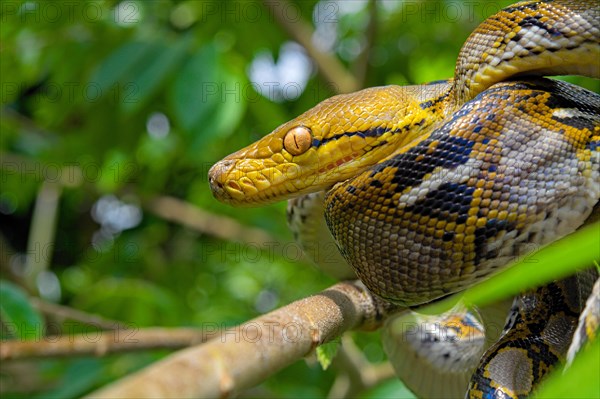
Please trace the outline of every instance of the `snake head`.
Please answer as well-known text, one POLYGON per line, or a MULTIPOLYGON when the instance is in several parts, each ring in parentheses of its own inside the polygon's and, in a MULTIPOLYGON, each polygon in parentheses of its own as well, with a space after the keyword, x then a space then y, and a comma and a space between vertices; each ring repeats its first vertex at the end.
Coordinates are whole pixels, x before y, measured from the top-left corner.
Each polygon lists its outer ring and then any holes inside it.
POLYGON ((420 104, 423 99, 422 88, 417 86, 387 86, 366 89, 358 92, 331 97, 294 119, 278 127, 271 133, 254 143, 228 156, 214 165, 209 172, 209 182, 214 196, 220 201, 234 205, 260 205, 327 189, 336 183, 354 176, 396 150, 399 144, 418 134, 419 129, 414 126, 426 125, 426 119, 432 117, 426 114, 420 104))

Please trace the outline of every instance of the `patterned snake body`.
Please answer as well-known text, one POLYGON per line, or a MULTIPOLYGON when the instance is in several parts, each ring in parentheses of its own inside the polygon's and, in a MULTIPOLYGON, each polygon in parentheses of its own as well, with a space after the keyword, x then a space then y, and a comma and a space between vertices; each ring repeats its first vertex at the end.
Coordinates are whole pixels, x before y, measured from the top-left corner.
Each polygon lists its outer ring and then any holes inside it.
MULTIPOLYGON (((214 197, 231 205, 258 205, 325 191, 324 216, 343 257, 370 290, 391 301, 410 306, 426 303, 470 286, 510 263, 514 258, 571 233, 587 220, 600 200, 600 95, 566 83, 530 76, 550 74, 580 74, 600 78, 600 4, 594 1, 529 1, 516 4, 487 19, 469 36, 458 57, 454 79, 420 86, 372 88, 330 98, 251 145, 223 159, 208 172, 214 197)), ((478 370, 485 373, 502 355, 501 347, 494 347, 478 370)), ((470 395, 493 397, 474 380, 470 395)), ((531 320, 513 326, 517 336, 532 326, 531 320)), ((493 385, 503 378, 486 375, 486 384, 493 385)), ((523 394, 508 390, 508 396, 518 397, 523 394)), ((537 299, 547 295, 540 291, 532 295, 537 299)))
MULTIPOLYGON (((595 270, 589 270, 570 277, 522 294, 515 298, 511 315, 499 340, 487 349, 470 380, 468 392, 470 398, 523 398, 528 396, 542 379, 546 375, 565 359, 571 341, 565 337, 572 337, 577 325, 579 315, 585 307, 586 301, 598 276, 595 270)), ((594 289, 600 288, 600 279, 594 289)), ((596 295, 596 301, 600 301, 600 297, 596 295)))
POLYGON ((574 231, 585 221, 600 198, 599 152, 596 148, 600 142, 600 96, 580 88, 551 80, 532 80, 525 82, 498 83, 469 102, 427 138, 403 152, 388 158, 361 175, 337 185, 327 193, 325 214, 327 222, 345 257, 354 267, 359 277, 370 289, 388 300, 407 305, 417 305, 463 289, 519 256, 574 231))

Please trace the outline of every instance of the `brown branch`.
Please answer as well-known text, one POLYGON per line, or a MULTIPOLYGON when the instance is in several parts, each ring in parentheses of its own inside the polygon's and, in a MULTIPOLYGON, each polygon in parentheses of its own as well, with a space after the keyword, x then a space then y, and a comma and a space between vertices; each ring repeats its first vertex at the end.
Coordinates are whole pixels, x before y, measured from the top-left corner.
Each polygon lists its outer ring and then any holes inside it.
POLYGON ((193 230, 219 238, 228 241, 243 242, 247 243, 250 242, 259 245, 271 244, 279 241, 268 233, 261 229, 244 226, 232 218, 213 214, 199 208, 189 203, 173 197, 167 196, 160 196, 147 201, 144 205, 145 209, 164 219, 181 224, 193 230))
POLYGON ((202 345, 180 351, 139 372, 115 382, 100 390, 92 393, 90 397, 109 397, 132 398, 155 397, 229 397, 242 390, 258 384, 278 371, 312 352, 315 347, 341 335, 344 331, 355 328, 375 328, 380 325, 384 317, 398 308, 374 297, 359 282, 343 282, 335 285, 319 294, 300 300, 234 328, 222 330, 220 336, 202 345))
POLYGON ((36 309, 48 316, 65 320, 72 320, 104 330, 113 330, 126 328, 126 325, 118 321, 107 319, 98 315, 89 313, 66 306, 60 305, 45 301, 35 297, 30 297, 29 300, 36 309))
POLYGON ((267 250, 273 255, 289 257, 290 246, 296 246, 297 260, 307 259, 304 253, 295 241, 284 241, 274 237, 264 230, 246 226, 229 217, 213 214, 182 200, 168 196, 159 196, 144 202, 144 209, 166 220, 180 224, 190 229, 230 242, 236 242, 244 244, 251 244, 256 247, 267 250))
POLYGON ((55 238, 58 209, 62 188, 58 183, 43 181, 38 191, 35 203, 28 240, 27 251, 28 254, 35 254, 26 257, 26 262, 25 269, 27 273, 25 277, 25 283, 29 290, 33 292, 37 292, 37 277, 43 272, 49 269, 50 261, 52 256, 51 251, 55 238), (42 256, 39 254, 40 248, 46 249, 47 253, 42 256))
POLYGON ((106 331, 92 331, 83 334, 47 336, 35 341, 0 341, 0 361, 33 358, 88 356, 92 355, 101 356, 112 353, 118 353, 156 349, 179 349, 205 342, 216 334, 216 329, 209 331, 203 331, 199 329, 185 328, 170 329, 166 328, 128 329, 119 328, 114 330, 106 331))
POLYGON ((350 336, 344 335, 342 338, 342 345, 339 352, 334 360, 334 366, 339 372, 328 395, 329 398, 343 398, 354 397, 358 393, 366 390, 376 385, 382 381, 395 377, 395 373, 390 363, 386 362, 381 364, 373 364, 369 362, 361 351, 356 345, 350 336))
POLYGON ((304 47, 309 56, 313 59, 317 66, 319 71, 328 83, 332 83, 339 93, 346 93, 358 90, 360 86, 358 82, 352 74, 348 72, 342 63, 332 54, 320 51, 312 42, 313 30, 307 22, 299 17, 293 20, 287 18, 286 10, 293 9, 286 0, 264 0, 264 3, 281 27, 285 29, 292 38, 294 40, 304 47))

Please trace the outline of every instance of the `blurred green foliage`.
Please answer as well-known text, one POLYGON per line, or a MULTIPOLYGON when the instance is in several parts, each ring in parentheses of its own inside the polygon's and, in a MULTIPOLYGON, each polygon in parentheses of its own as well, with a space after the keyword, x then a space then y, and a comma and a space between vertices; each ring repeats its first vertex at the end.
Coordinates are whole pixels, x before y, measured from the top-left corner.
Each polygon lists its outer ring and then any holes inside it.
MULTIPOLYGON (((269 99, 269 86, 258 86, 249 76, 255 59, 271 55, 276 69, 289 38, 262 2, 193 0, 113 1, 5 1, 1 2, 1 136, 2 178, 0 196, 1 265, 2 281, 2 298, 13 298, 17 308, 2 308, 3 323, 15 322, 15 313, 24 320, 15 323, 26 328, 2 332, 20 338, 35 326, 44 333, 37 311, 28 305, 18 283, 45 299, 135 326, 230 326, 320 290, 334 283, 284 245, 292 240, 285 224, 285 204, 245 210, 231 208, 214 201, 208 187, 206 173, 212 164, 335 93, 335 83, 324 81, 316 70, 308 71, 306 84, 292 80, 288 87, 298 95, 269 99), (149 206, 153 198, 171 195, 215 214, 233 217, 243 225, 259 227, 280 240, 284 251, 271 252, 221 239, 164 219, 149 206), (44 183, 59 186, 58 217, 55 225, 41 233, 42 241, 31 243, 35 204, 44 183), (26 267, 32 256, 48 269, 33 278, 26 267)), ((369 18, 364 1, 337 2, 308 0, 289 4, 285 13, 290 20, 301 18, 318 27, 321 45, 331 39, 329 47, 352 72, 363 46, 371 46, 365 86, 418 83, 451 77, 459 49, 469 33, 481 20, 511 2, 386 1, 378 3, 375 41, 367 43, 365 31, 369 18)), ((163 351, 96 358, 52 360, 27 363, 25 370, 8 365, 2 369, 2 394, 10 397, 76 397, 160 358, 163 351)), ((317 363, 297 362, 247 395, 306 398, 326 395, 336 375, 333 368, 323 372, 317 363)), ((385 360, 377 334, 356 334, 356 341, 372 362, 385 360)), ((372 391, 368 397, 403 395, 394 381, 372 391)), ((598 92, 597 81, 575 78, 577 82, 598 92)))

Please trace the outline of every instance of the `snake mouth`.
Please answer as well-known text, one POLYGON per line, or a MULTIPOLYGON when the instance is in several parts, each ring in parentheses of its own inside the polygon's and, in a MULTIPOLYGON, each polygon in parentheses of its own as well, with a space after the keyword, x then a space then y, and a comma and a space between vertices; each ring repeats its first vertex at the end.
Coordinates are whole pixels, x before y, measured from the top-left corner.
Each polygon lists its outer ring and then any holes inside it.
POLYGON ((231 205, 242 206, 257 206, 288 198, 291 194, 291 187, 286 187, 286 183, 291 176, 280 171, 278 167, 273 167, 258 169, 255 162, 239 159, 226 159, 212 166, 208 174, 210 187, 213 195, 217 200, 231 205))
POLYGON ((231 198, 231 197, 225 189, 223 183, 210 176, 209 177, 209 183, 213 196, 217 199, 224 202, 230 202, 231 198))
MULTIPOLYGON (((236 160, 230 159, 225 159, 212 166, 208 172, 209 184, 210 188, 214 197, 220 201, 226 203, 238 204, 239 202, 243 202, 244 194, 244 190, 236 180, 244 179, 243 177, 231 178, 232 174, 236 174, 235 168, 236 160)), ((253 183, 249 180, 248 178, 248 183, 253 183)))
POLYGON ((340 168, 354 158, 348 157, 320 167, 318 161, 314 159, 302 164, 287 161, 281 162, 271 159, 261 159, 261 160, 233 157, 224 159, 213 166, 208 173, 209 183, 213 196, 221 202, 236 206, 257 206, 269 204, 325 189, 340 180, 339 175, 340 168))
MULTIPOLYGON (((361 158, 357 151, 342 157, 320 162, 316 156, 301 163, 277 160, 270 158, 258 159, 240 158, 238 154, 233 154, 212 166, 208 174, 210 188, 214 197, 221 202, 235 206, 259 206, 285 200, 314 192, 321 191, 349 178, 364 169, 372 163, 356 164, 356 160, 361 158)), ((379 148, 379 145, 371 148, 379 148)))

